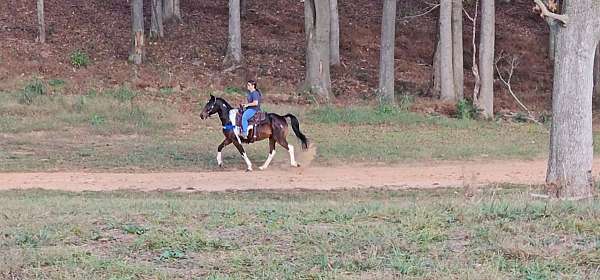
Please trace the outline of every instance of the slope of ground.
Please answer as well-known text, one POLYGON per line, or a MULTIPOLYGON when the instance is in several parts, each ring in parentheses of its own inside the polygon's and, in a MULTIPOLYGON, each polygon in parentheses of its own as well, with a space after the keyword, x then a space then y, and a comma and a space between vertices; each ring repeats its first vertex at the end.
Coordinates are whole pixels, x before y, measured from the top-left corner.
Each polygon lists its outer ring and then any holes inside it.
MULTIPOLYGON (((181 0, 184 23, 171 23, 166 26, 166 38, 148 43, 146 64, 138 68, 127 64, 130 35, 130 10, 126 1, 46 0, 46 20, 49 34, 47 45, 35 44, 36 30, 35 2, 10 0, 0 2, 0 40, 4 46, 0 49, 0 90, 12 90, 32 76, 67 80, 71 92, 77 94, 93 89, 100 89, 128 83, 147 90, 167 88, 198 93, 243 85, 241 80, 257 76, 264 90, 272 96, 282 94, 277 100, 300 102, 307 96, 298 97, 298 87, 304 76, 303 2, 298 0, 269 1, 249 1, 249 12, 243 23, 243 49, 247 67, 234 75, 222 73, 221 63, 226 46, 227 28, 227 1, 181 0), (87 68, 74 70, 69 62, 69 56, 75 49, 81 49, 90 55, 93 63, 87 68)), ((514 76, 514 87, 525 103, 538 110, 548 109, 549 103, 549 89, 551 85, 551 65, 546 57, 547 29, 544 22, 531 11, 532 1, 518 0, 508 4, 497 4, 497 51, 520 56, 521 63, 514 76)), ((334 94, 338 103, 346 104, 372 100, 377 80, 379 29, 382 1, 340 1, 342 67, 333 68, 334 94)), ((428 100, 430 66, 435 37, 435 12, 414 18, 405 18, 426 11, 429 7, 426 1, 411 0, 399 2, 396 59, 396 82, 399 93, 420 96, 421 107, 437 107, 428 100)), ((467 94, 471 93, 471 24, 465 16, 465 65, 467 94)), ((516 109, 516 104, 498 82, 496 88, 497 109, 516 109)), ((192 98, 186 97, 180 101, 188 104, 192 98)), ((193 107, 182 105, 187 111, 193 107)), ((146 28, 150 20, 146 17, 146 28)), ((149 14, 149 6, 144 11, 149 14)), ((467 7, 471 14, 473 8, 467 7)))

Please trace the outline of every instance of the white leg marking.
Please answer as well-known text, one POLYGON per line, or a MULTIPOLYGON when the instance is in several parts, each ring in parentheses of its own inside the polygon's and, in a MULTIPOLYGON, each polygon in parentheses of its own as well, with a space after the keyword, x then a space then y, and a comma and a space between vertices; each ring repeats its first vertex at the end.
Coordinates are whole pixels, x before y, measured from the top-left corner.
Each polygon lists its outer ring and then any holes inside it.
POLYGON ((252 169, 252 165, 249 159, 246 154, 247 153, 243 153, 243 155, 242 155, 247 165, 247 170, 251 171, 252 169))
POLYGON ((288 146, 290 157, 291 166, 296 167, 298 167, 298 163, 295 161, 294 148, 293 146, 288 144, 288 146))
POLYGON ((276 152, 274 149, 268 156, 268 157, 265 163, 260 167, 259 168, 260 170, 264 170, 268 167, 272 160, 276 152))
POLYGON ((221 166, 223 164, 222 159, 222 154, 223 153, 219 152, 217 154, 217 161, 219 166, 221 166))

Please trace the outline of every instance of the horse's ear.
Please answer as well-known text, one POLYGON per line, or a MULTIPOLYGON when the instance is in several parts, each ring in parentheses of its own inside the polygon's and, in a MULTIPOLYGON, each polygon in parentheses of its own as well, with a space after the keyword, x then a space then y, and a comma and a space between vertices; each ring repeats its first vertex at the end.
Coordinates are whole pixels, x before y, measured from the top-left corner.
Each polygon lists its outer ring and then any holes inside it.
POLYGON ((214 100, 215 99, 215 95, 214 97, 211 93, 210 96, 210 100, 214 100))

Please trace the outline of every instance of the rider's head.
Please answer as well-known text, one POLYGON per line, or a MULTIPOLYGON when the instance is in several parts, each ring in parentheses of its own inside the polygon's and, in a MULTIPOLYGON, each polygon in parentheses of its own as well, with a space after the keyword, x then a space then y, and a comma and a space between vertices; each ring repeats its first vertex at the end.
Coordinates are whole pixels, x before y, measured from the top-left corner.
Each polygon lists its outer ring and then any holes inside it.
POLYGON ((257 82, 254 80, 249 80, 247 83, 247 88, 250 92, 251 91, 257 90, 257 82))

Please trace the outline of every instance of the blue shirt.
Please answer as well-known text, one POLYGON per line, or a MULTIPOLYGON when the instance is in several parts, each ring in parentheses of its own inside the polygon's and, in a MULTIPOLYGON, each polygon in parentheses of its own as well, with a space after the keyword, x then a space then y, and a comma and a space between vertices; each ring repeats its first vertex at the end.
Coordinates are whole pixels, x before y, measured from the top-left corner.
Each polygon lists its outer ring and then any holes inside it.
POLYGON ((246 108, 250 109, 253 109, 257 111, 260 111, 261 98, 261 94, 256 90, 253 91, 248 93, 247 99, 248 103, 251 103, 255 101, 258 101, 258 106, 250 106, 246 108))

